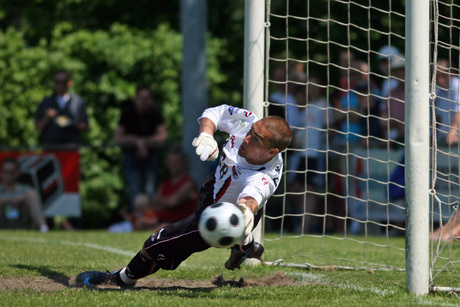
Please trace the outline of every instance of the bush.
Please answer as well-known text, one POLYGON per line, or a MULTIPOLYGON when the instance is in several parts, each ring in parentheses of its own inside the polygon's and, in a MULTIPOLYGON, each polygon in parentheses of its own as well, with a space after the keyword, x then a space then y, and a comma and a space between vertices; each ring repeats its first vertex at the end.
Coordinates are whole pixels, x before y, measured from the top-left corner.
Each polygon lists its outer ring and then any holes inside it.
MULTIPOLYGON (((154 90, 156 103, 162 108, 170 136, 170 141, 180 141, 182 118, 180 91, 180 73, 182 53, 182 36, 165 24, 151 31, 133 29, 121 24, 113 24, 109 30, 88 31, 83 29, 74 31, 71 25, 65 22, 56 26, 49 41, 43 39, 35 46, 28 48, 22 33, 11 28, 0 33, 0 80, 2 80, 2 94, 0 98, 0 144, 7 147, 16 146, 36 147, 37 143, 37 135, 34 128, 34 116, 37 106, 44 97, 52 93, 52 73, 59 68, 65 68, 73 72, 74 82, 73 90, 86 100, 90 129, 83 137, 82 147, 80 151, 82 180, 80 186, 85 226, 90 228, 105 227, 113 210, 125 201, 126 192, 121 173, 121 151, 113 144, 113 134, 120 115, 120 107, 123 101, 132 98, 138 85, 148 85, 154 90)), ((219 70, 219 57, 225 56, 225 41, 209 40, 209 83, 212 90, 210 95, 215 104, 225 101, 232 103, 215 85, 225 82, 226 78, 219 70)), ((229 95, 237 99, 242 96, 229 95)))

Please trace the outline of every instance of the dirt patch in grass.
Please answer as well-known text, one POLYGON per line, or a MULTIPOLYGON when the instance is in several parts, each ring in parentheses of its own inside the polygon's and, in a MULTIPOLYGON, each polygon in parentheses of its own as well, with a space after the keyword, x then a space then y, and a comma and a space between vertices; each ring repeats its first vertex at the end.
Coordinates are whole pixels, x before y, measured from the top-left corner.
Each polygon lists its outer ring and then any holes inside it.
MULTIPOLYGON (((129 290, 133 291, 144 290, 160 290, 183 289, 191 289, 202 288, 207 289, 227 286, 232 287, 277 286, 287 286, 296 284, 292 279, 283 272, 279 271, 263 277, 255 278, 244 278, 244 277, 226 280, 221 275, 213 277, 211 280, 178 280, 174 279, 150 277, 145 279, 139 280, 135 287, 129 290)), ((2 278, 0 275, 0 291, 9 290, 19 290, 30 289, 41 292, 57 291, 72 287, 80 287, 81 285, 77 284, 75 277, 67 279, 61 277, 54 279, 46 277, 30 277, 2 278)), ((101 285, 96 288, 102 290, 119 289, 119 287, 108 285, 101 285)))

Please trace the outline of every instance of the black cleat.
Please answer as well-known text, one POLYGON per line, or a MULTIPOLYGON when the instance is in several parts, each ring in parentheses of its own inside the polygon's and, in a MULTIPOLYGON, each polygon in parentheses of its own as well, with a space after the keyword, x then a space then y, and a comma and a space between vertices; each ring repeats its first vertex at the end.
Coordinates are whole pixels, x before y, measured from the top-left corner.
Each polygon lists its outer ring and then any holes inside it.
POLYGON ((135 283, 131 285, 125 284, 121 279, 119 274, 120 270, 112 272, 106 271, 107 272, 97 271, 87 271, 79 274, 76 279, 78 283, 83 286, 91 288, 95 288, 99 285, 105 284, 116 285, 120 287, 125 288, 134 287, 135 283))
POLYGON ((240 245, 234 245, 231 249, 231 253, 229 258, 225 264, 225 268, 229 270, 239 269, 244 260, 248 258, 255 258, 261 260, 262 256, 264 252, 264 247, 259 243, 253 241, 245 247, 243 247, 240 245))

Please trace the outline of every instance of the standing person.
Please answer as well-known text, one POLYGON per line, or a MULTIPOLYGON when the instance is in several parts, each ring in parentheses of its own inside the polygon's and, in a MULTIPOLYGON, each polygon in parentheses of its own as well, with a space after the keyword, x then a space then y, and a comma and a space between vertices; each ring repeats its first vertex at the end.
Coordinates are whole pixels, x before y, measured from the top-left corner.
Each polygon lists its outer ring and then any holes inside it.
POLYGON ((404 56, 400 53, 399 49, 394 46, 386 45, 381 48, 378 52, 378 56, 380 72, 383 74, 383 79, 380 90, 382 97, 386 98, 389 97, 390 92, 398 87, 399 81, 392 73, 392 61, 398 58, 404 58, 404 56))
POLYGON ((254 241, 252 231, 261 217, 262 209, 279 184, 282 175, 283 161, 281 153, 289 145, 291 138, 291 131, 287 122, 279 116, 269 116, 259 120, 252 112, 226 105, 222 105, 217 107, 206 109, 199 119, 200 127, 200 134, 192 143, 202 161, 211 161, 217 159, 219 152, 218 146, 213 136, 216 129, 228 133, 229 137, 223 146, 219 164, 214 174, 202 186, 200 192, 200 208, 192 215, 176 223, 163 227, 146 240, 140 252, 136 254, 126 268, 113 272, 86 271, 77 276, 77 282, 92 287, 105 283, 111 283, 122 287, 133 286, 136 281, 161 269, 174 270, 186 259, 194 253, 206 250, 210 247, 202 238, 198 229, 200 216, 205 208, 217 202, 228 202, 237 204, 244 214, 246 226, 241 244, 232 247, 230 257, 225 264, 226 269, 233 270, 239 267, 245 258, 260 258, 264 250, 262 245, 254 241))
POLYGON ((460 120, 460 78, 454 75, 451 71, 451 65, 447 59, 439 59, 437 62, 436 93, 435 104, 435 110, 438 126, 438 140, 449 144, 458 143, 458 132, 460 120))
POLYGON ((54 86, 54 94, 45 98, 40 104, 35 115, 35 127, 40 136, 42 143, 47 146, 59 145, 76 146, 80 143, 80 134, 88 129, 88 120, 86 110, 86 105, 82 98, 78 95, 69 91, 73 84, 72 75, 68 70, 61 69, 56 71, 53 78, 54 86))
POLYGON ((286 118, 286 114, 289 109, 293 107, 295 108, 295 104, 296 104, 294 96, 292 93, 292 86, 288 86, 288 80, 286 68, 283 66, 276 66, 273 71, 273 76, 274 90, 269 96, 268 102, 270 102, 269 109, 269 115, 276 115, 281 117, 286 118))
POLYGON ((302 81, 306 85, 298 85, 294 91, 297 105, 296 112, 290 112, 289 123, 293 130, 293 140, 290 146, 295 149, 289 155, 287 168, 291 171, 287 179, 288 185, 288 191, 293 192, 289 197, 290 204, 294 206, 296 213, 304 213, 303 223, 300 219, 294 226, 294 232, 302 232, 301 226, 304 225, 303 231, 306 233, 316 232, 321 228, 318 224, 318 219, 313 219, 312 214, 317 214, 320 210, 319 193, 324 193, 325 179, 323 175, 325 168, 325 155, 321 153, 325 150, 327 142, 327 133, 328 105, 322 86, 322 82, 321 78, 312 75, 308 79, 302 81))
POLYGON ((2 161, 1 168, 0 201, 0 228, 37 228, 42 232, 48 231, 48 227, 42 209, 42 207, 38 193, 32 187, 18 183, 20 172, 20 166, 17 160, 13 158, 7 158, 2 161))
POLYGON ((397 86, 389 91, 389 96, 381 103, 381 115, 383 119, 382 124, 382 133, 384 134, 384 138, 397 141, 392 145, 395 146, 397 142, 402 143, 404 136, 405 114, 405 85, 404 81, 405 75, 405 59, 397 57, 391 61, 391 67, 393 75, 398 82, 397 86))
POLYGON ((134 201, 137 195, 141 193, 146 193, 150 196, 153 195, 159 161, 159 148, 163 146, 167 139, 168 135, 161 111, 154 103, 153 93, 149 87, 141 86, 136 89, 136 96, 134 102, 128 102, 123 105, 121 116, 115 132, 115 143, 122 148, 123 160, 123 168, 124 176, 128 186, 129 194, 129 212, 132 212, 134 208, 134 201))

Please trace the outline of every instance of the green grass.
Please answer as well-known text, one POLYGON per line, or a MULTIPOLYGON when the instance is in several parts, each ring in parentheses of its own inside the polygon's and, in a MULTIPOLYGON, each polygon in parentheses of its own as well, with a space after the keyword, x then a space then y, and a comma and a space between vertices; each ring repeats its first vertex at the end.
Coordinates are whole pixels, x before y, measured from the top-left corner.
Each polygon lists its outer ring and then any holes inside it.
MULTIPOLYGON (((156 286, 136 291, 123 291, 116 289, 105 289, 97 291, 81 288, 67 286, 68 280, 84 270, 96 270, 115 269, 126 265, 151 233, 141 232, 125 234, 110 234, 104 231, 49 232, 44 234, 36 232, 18 231, 0 231, 0 287, 4 289, 5 279, 10 283, 12 278, 23 281, 45 278, 62 285, 59 289, 44 289, 30 288, 11 290, 0 290, 0 306, 236 306, 375 306, 400 305, 459 305, 459 300, 453 295, 445 294, 432 294, 416 298, 405 291, 405 272, 400 271, 358 270, 313 270, 289 268, 274 266, 245 267, 234 272, 226 271, 222 266, 228 256, 228 249, 210 249, 202 253, 194 254, 175 271, 161 271, 146 278, 153 281, 158 278, 176 281, 182 285, 184 281, 209 282, 209 286, 195 287, 156 286), (293 286, 259 286, 239 288, 227 286, 216 288, 210 281, 215 275, 223 275, 226 280, 243 278, 248 279, 260 279, 281 270, 294 280, 293 286)), ((350 243, 334 240, 324 240, 323 242, 314 239, 308 244, 314 250, 322 243, 325 251, 334 251, 337 244, 346 244, 350 243)), ((289 255, 276 252, 278 242, 267 243, 266 258, 284 257, 289 255)), ((281 243, 287 247, 279 250, 287 250, 298 247, 298 242, 288 240, 281 243)), ((354 251, 350 246, 351 251, 348 256, 362 257, 362 253, 354 251)), ((404 246, 404 239, 400 238, 396 245, 404 246)), ((380 257, 388 257, 376 253, 380 257)), ((396 255, 401 256, 399 250, 396 255)))

